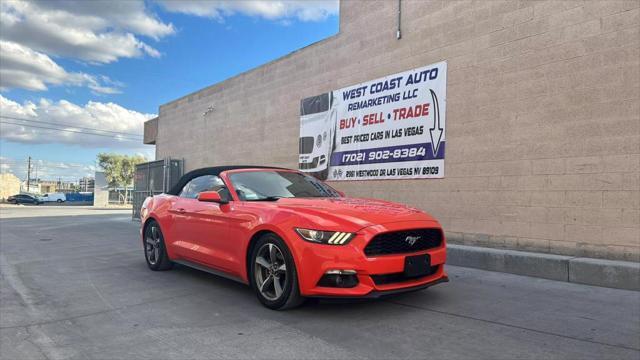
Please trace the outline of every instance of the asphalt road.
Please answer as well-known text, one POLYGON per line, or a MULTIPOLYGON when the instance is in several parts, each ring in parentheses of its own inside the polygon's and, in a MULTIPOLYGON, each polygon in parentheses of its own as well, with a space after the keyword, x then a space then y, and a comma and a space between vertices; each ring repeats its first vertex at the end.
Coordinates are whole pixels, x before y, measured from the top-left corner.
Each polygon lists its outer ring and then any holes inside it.
POLYGON ((423 291, 378 301, 356 302, 315 302, 291 311, 277 312, 262 307, 247 286, 181 266, 167 272, 153 272, 147 269, 138 237, 138 223, 132 222, 128 211, 62 207, 4 207, 0 209, 0 355, 2 359, 137 359, 266 358, 272 359, 333 358, 356 359, 363 358, 546 359, 640 359, 640 293, 559 282, 450 266, 448 270, 452 281, 423 291))

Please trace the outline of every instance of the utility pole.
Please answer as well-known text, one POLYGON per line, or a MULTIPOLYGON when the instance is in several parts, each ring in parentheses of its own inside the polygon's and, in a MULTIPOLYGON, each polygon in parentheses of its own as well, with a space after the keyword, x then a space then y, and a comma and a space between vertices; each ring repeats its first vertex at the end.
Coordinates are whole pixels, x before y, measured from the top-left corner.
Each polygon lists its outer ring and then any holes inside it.
POLYGON ((30 190, 30 181, 31 163, 31 158, 29 155, 28 159, 27 176, 27 188, 26 192, 29 192, 30 190))

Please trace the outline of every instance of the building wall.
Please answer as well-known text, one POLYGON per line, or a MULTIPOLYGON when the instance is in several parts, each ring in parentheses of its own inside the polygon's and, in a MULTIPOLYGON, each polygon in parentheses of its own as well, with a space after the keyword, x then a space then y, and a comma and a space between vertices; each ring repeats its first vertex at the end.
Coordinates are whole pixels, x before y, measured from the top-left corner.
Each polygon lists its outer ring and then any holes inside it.
POLYGON ((157 137, 158 122, 158 118, 156 117, 145 122, 144 125, 144 134, 143 143, 146 144, 155 144, 155 141, 157 137))
POLYGON ((94 189, 91 190, 94 191, 93 206, 101 207, 105 207, 109 205, 109 192, 108 183, 104 172, 100 172, 96 171, 95 174, 94 189))
POLYGON ((451 242, 585 256, 638 260, 640 256, 640 36, 639 1, 484 1, 402 0, 402 40, 396 40, 397 1, 345 1, 341 3, 340 33, 275 61, 160 107, 155 158, 185 158, 185 171, 203 166, 230 164, 266 164, 296 168, 298 155, 299 103, 301 98, 443 60, 448 61, 446 178, 438 180, 338 182, 331 184, 352 196, 368 196, 399 201, 425 209, 441 221, 451 242))
POLYGON ((0 173, 0 201, 4 201, 10 196, 15 195, 20 193, 21 186, 21 182, 19 178, 17 178, 14 174, 10 173, 0 173))

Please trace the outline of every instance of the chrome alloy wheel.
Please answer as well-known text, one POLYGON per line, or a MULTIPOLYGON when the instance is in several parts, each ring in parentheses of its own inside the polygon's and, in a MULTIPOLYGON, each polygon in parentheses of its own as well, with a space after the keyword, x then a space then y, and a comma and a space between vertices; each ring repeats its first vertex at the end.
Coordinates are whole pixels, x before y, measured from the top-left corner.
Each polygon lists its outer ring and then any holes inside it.
POLYGON ((157 227, 154 224, 147 233, 145 240, 145 250, 148 262, 152 265, 156 265, 158 263, 160 256, 160 234, 157 227))
POLYGON ((287 270, 285 260, 281 249, 276 245, 272 243, 266 243, 258 251, 255 259, 254 270, 255 282, 259 292, 267 299, 271 301, 278 300, 282 295, 287 279, 287 270))

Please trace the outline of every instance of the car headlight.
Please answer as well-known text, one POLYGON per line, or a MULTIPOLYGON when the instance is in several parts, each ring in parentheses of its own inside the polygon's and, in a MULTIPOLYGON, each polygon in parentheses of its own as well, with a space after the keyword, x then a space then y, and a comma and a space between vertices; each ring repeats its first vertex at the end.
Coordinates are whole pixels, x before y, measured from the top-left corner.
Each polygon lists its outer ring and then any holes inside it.
POLYGON ((307 241, 317 243, 335 245, 346 245, 356 235, 353 233, 343 232, 325 231, 299 228, 295 228, 296 232, 300 235, 301 238, 307 241))

